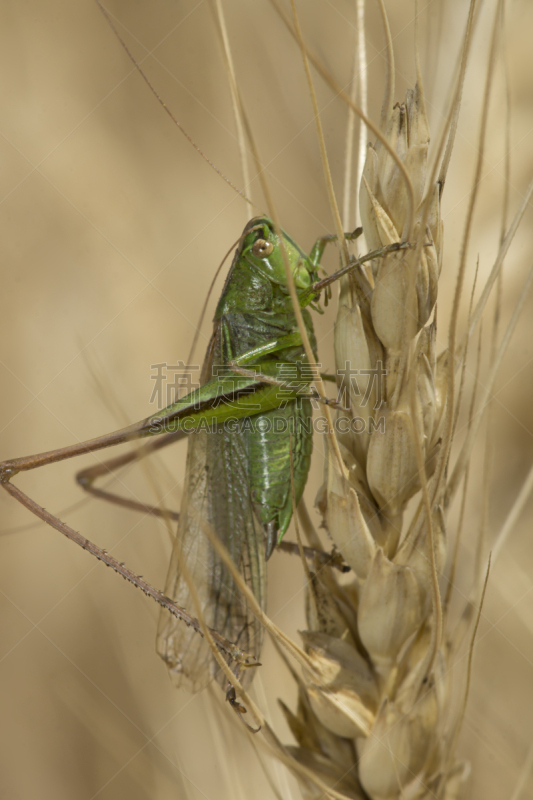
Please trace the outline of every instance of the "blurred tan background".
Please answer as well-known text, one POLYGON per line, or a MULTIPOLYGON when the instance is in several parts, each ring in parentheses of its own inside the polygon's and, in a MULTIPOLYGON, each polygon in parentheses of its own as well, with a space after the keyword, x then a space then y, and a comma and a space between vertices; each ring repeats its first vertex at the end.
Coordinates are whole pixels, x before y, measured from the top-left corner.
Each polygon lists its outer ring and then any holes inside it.
MULTIPOLYGON (((4 1, 0 27, 0 238, 3 250, 0 354, 1 382, 0 458, 7 458, 71 444, 151 414, 151 364, 186 360, 206 290, 218 263, 247 220, 244 204, 179 134, 138 75, 92 0, 4 1)), ((55 532, 33 522, 28 512, 0 493, 0 796, 7 798, 114 798, 252 798, 275 797, 245 735, 219 699, 175 692, 154 649, 157 607, 55 532)), ((476 652, 474 679, 459 750, 474 767, 470 798, 509 798, 533 737, 533 542, 527 508, 492 574, 476 652)), ((298 51, 267 0, 227 0, 224 4, 237 73, 283 226, 308 250, 317 236, 332 230, 309 99, 298 51)), ((242 181, 229 91, 212 8, 209 2, 132 2, 109 0, 108 8, 160 95, 208 157, 240 187, 242 181)), ((72 480, 75 469, 92 462, 90 457, 16 479, 36 500, 162 588, 170 546, 165 530, 153 520, 84 498, 72 480)), ((525 312, 498 381, 493 421, 494 458, 489 537, 493 539, 533 459, 531 310, 525 312)), ((478 121, 494 2, 485 2, 477 27, 455 154, 444 196, 445 264, 439 316, 440 342, 444 347, 458 252, 477 144, 478 121)), ((506 36, 512 109, 510 207, 517 209, 533 170, 532 5, 518 0, 508 10, 506 36)), ((432 2, 421 12, 422 66, 427 79, 429 119, 434 136, 439 131, 466 10, 466 2, 432 2)), ((499 64, 490 119, 484 178, 469 259, 469 281, 479 254, 481 283, 490 270, 499 238, 505 150, 503 81, 499 64)), ((355 17, 353 1, 300 3, 305 37, 342 85, 350 87, 355 17)), ((302 575, 296 560, 276 554, 269 567, 271 617, 293 636, 304 626, 302 575)), ((291 741, 274 698, 295 702, 292 682, 267 642, 255 695, 284 741, 291 741)), ((387 2, 397 59, 397 101, 414 82, 412 2, 387 2)), ((334 178, 341 193, 346 110, 318 78, 316 83, 334 178)), ((503 319, 507 320, 533 254, 529 212, 506 264, 503 319)), ((377 9, 369 3, 367 36, 371 118, 379 119, 384 78, 383 43, 377 9)), ((466 593, 482 503, 480 492, 484 448, 474 462, 459 586, 466 593)), ((169 474, 157 477, 171 507, 178 509, 186 449, 179 445, 164 455, 169 474)), ((119 491, 154 500, 142 471, 136 468, 112 485, 119 491)), ((317 322, 321 362, 331 368, 332 309, 317 322)), ((293 780, 276 764, 267 769, 283 798, 300 796, 293 780)), ((323 444, 317 439, 307 499, 311 507, 321 478, 323 444)), ((220 280, 210 304, 195 362, 201 364, 220 280)), ((256 181, 249 190, 260 211, 264 211, 256 181)), ((531 778, 522 797, 532 796, 531 778)))

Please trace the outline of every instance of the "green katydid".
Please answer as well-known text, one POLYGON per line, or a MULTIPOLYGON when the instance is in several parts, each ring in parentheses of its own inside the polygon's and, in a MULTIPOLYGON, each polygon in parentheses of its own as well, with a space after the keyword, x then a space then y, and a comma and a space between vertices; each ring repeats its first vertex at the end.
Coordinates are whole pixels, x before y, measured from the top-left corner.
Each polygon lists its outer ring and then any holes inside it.
MULTIPOLYGON (((265 562, 288 528, 293 511, 293 493, 297 504, 306 483, 311 453, 311 412, 309 384, 312 376, 305 372, 306 358, 287 284, 283 258, 288 258, 309 339, 316 350, 311 316, 306 308, 316 300, 320 291, 348 270, 358 268, 362 262, 407 245, 396 245, 371 253, 322 281, 317 281, 317 272, 326 243, 336 237, 319 238, 308 257, 283 231, 280 237, 268 217, 253 218, 246 226, 216 310, 213 333, 204 364, 201 387, 153 416, 119 431, 75 446, 0 463, 0 479, 5 488, 43 519, 74 540, 152 596, 174 616, 163 611, 158 636, 158 648, 176 682, 196 691, 216 674, 225 679, 214 660, 208 643, 197 635, 200 626, 182 607, 192 612, 190 591, 178 567, 182 556, 199 590, 204 621, 218 634, 216 641, 228 660, 259 655, 263 630, 237 589, 232 576, 212 548, 204 529, 208 524, 228 550, 262 608, 265 604, 266 582, 265 562), (187 479, 176 542, 164 595, 42 509, 9 481, 19 472, 120 443, 164 433, 162 446, 185 433, 191 434, 187 466, 187 479), (286 366, 293 368, 288 382, 286 366)), ((79 482, 89 489, 96 474, 102 474, 101 467, 80 473, 79 482)), ((133 459, 129 454, 104 464, 105 471, 133 459)))
MULTIPOLYGON (((178 438, 197 424, 223 424, 225 420, 258 418, 276 414, 286 421, 299 420, 302 425, 294 427, 294 477, 296 500, 300 497, 306 479, 310 445, 308 414, 309 377, 300 372, 299 361, 305 366, 305 357, 288 294, 281 256, 281 243, 270 222, 264 218, 262 222, 271 233, 252 231, 258 220, 248 225, 234 267, 248 246, 265 236, 274 250, 259 261, 275 265, 273 279, 262 277, 282 296, 280 315, 285 317, 282 327, 289 339, 281 342, 269 327, 254 328, 261 312, 256 303, 257 297, 252 290, 247 311, 251 318, 250 331, 259 339, 240 350, 225 350, 220 359, 228 373, 208 382, 206 374, 214 353, 208 353, 204 375, 205 383, 194 397, 184 398, 158 415, 126 429, 82 444, 0 465, 0 476, 5 487, 39 516, 84 547, 153 597, 175 616, 171 622, 165 617, 167 630, 160 633, 158 647, 178 679, 200 686, 216 668, 208 648, 196 634, 200 629, 198 622, 179 605, 135 575, 131 571, 39 507, 9 481, 15 473, 116 444, 167 431, 167 435, 155 438, 139 452, 157 449, 178 438), (287 386, 280 387, 283 369, 287 365, 296 367, 300 388, 291 395, 287 386), (184 665, 179 662, 187 643, 196 641, 184 665), (192 654, 195 647, 204 654, 196 660, 192 654), (175 618, 187 621, 194 629, 194 633, 175 618), (252 367, 259 373, 255 376, 248 374, 252 367), (297 415, 290 412, 299 403, 297 415), (247 236, 253 236, 254 241, 246 243, 247 236), (185 673, 194 671, 194 680, 185 673)), ((260 602, 264 604, 264 554, 268 555, 288 526, 292 512, 289 461, 291 438, 279 436, 277 441, 283 451, 279 463, 283 462, 284 487, 281 495, 273 500, 265 489, 265 474, 254 457, 249 458, 246 499, 247 513, 241 525, 220 525, 217 518, 211 526, 227 546, 260 602), (254 552, 256 575, 245 562, 251 547, 254 552)), ((223 603, 220 596, 207 598, 204 603, 206 621, 214 620, 216 643, 228 660, 239 660, 246 641, 254 654, 259 651, 261 635, 253 636, 260 628, 236 592, 231 593, 232 579, 228 578, 223 603), (244 612, 246 616, 245 631, 239 634, 244 612), (226 607, 228 620, 219 623, 226 607)), ((303 308, 312 303, 321 287, 314 282, 322 253, 328 237, 319 240, 308 257, 283 233, 283 241, 296 280, 300 304, 303 308)), ((203 520, 209 520, 219 504, 223 505, 229 501, 214 469, 205 481, 210 492, 197 492, 210 507, 203 520)), ((94 477, 132 459, 129 454, 81 473, 79 481, 95 494, 106 495, 91 484, 94 477)), ((167 592, 176 600, 188 595, 175 569, 177 557, 174 553, 167 583, 167 592)), ((200 564, 204 589, 217 585, 208 574, 221 569, 215 558, 210 566, 200 564)), ((195 462, 208 466, 209 459, 194 442, 206 439, 201 430, 191 440, 191 451, 198 450, 204 461, 196 453, 195 462)), ((190 454, 184 506, 194 492, 190 454)), ((234 295, 239 300, 239 288, 231 291, 227 282, 218 309, 234 295)), ((197 522, 184 523, 184 539, 199 540, 189 534, 197 522)), ((238 430, 228 432, 235 442, 247 438, 238 430)), ((306 312, 305 319, 312 340, 311 316, 306 312)), ((192 561, 190 569, 196 577, 198 566, 192 561)), ((209 470, 200 470, 205 478, 209 470)), ((383 251, 368 256, 383 255, 383 251)), ((136 503, 122 502, 134 507, 136 503)))

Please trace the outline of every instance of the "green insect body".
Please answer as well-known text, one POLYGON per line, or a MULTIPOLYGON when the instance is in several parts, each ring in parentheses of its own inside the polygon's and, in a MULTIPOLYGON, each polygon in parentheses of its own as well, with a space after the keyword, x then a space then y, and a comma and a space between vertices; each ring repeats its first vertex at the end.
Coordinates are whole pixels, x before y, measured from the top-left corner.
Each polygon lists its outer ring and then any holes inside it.
MULTIPOLYGON (((293 389, 284 389, 280 400, 280 387, 232 371, 236 363, 282 383, 287 365, 298 372, 306 358, 287 285, 282 250, 271 220, 257 217, 246 226, 216 310, 213 334, 202 369, 202 387, 161 412, 168 430, 204 423, 216 423, 205 430, 200 424, 189 436, 186 478, 177 538, 169 569, 165 593, 178 604, 194 612, 195 606, 180 567, 183 558, 198 590, 206 623, 248 653, 259 656, 264 629, 250 610, 226 567, 213 549, 204 529, 209 526, 224 544, 263 609, 266 601, 266 560, 288 528, 293 512, 292 490, 298 503, 305 487, 312 451, 311 402, 300 396, 302 381, 293 389)), ((203 638, 162 610, 156 646, 176 683, 195 691, 203 687, 215 674, 223 684, 225 679, 203 638)), ((314 299, 308 290, 317 277, 317 267, 324 247, 317 243, 310 257, 305 255, 285 233, 283 241, 302 307, 314 299)), ((311 315, 303 308, 304 321, 312 347, 316 348, 311 315)), ((254 671, 247 670, 243 679, 250 681, 254 671)))
MULTIPOLYGON (((111 433, 59 449, 0 463, 0 485, 40 518, 95 555, 163 605, 156 646, 176 683, 196 691, 216 676, 224 684, 225 678, 191 614, 198 613, 198 598, 204 623, 233 646, 222 645, 221 650, 234 659, 236 648, 258 658, 263 636, 262 626, 250 610, 231 573, 211 544, 214 535, 222 542, 262 609, 266 605, 266 561, 288 528, 294 508, 303 493, 309 469, 312 446, 311 408, 309 386, 312 377, 292 304, 285 269, 287 258, 309 340, 316 359, 316 345, 311 317, 306 307, 313 304, 322 289, 367 261, 410 246, 406 243, 393 244, 354 260, 329 277, 317 282, 317 272, 326 243, 336 239, 335 235, 319 238, 308 257, 283 231, 278 235, 268 217, 253 218, 244 230, 215 314, 214 329, 204 364, 200 388, 163 410, 160 414, 111 433), (162 447, 189 433, 186 480, 176 540, 167 577, 165 595, 40 506, 10 482, 19 473, 115 445, 157 435, 166 431, 173 435, 159 440, 162 447), (189 577, 197 592, 192 596, 189 577)), ((96 478, 147 454, 148 450, 142 448, 81 471, 76 480, 95 495, 132 508, 130 501, 92 486, 96 478)), ((245 684, 253 678, 253 669, 244 672, 245 684)), ((161 512, 141 504, 132 504, 152 513, 161 512)), ((361 228, 345 237, 358 238, 361 228)))

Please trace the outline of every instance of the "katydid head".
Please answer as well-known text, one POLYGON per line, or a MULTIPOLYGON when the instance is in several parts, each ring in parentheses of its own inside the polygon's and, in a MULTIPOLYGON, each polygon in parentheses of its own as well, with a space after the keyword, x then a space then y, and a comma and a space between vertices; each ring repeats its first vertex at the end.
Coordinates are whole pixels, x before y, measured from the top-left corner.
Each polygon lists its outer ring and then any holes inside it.
POLYGON ((289 262, 297 293, 305 292, 317 278, 316 268, 309 258, 285 232, 281 230, 281 236, 277 235, 273 222, 267 217, 255 217, 248 223, 242 243, 241 255, 252 268, 270 281, 287 290, 287 282, 284 253, 289 262))

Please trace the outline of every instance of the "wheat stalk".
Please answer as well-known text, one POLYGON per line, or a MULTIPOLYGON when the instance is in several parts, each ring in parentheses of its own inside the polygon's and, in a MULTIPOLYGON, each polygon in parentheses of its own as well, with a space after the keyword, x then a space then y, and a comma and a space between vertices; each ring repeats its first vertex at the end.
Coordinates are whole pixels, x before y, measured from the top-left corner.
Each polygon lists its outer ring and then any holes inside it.
MULTIPOLYGON (((368 148, 359 194, 362 227, 369 250, 398 241, 410 241, 415 247, 406 253, 392 254, 342 281, 335 331, 335 358, 339 382, 351 411, 338 414, 342 463, 334 449, 329 447, 324 484, 316 500, 325 528, 356 577, 343 587, 317 562, 307 581, 307 630, 301 634, 310 662, 298 680, 298 707, 295 714, 283 704, 284 715, 298 745, 289 748, 305 798, 438 798, 450 800, 464 795, 471 767, 455 753, 468 699, 474 646, 490 571, 480 542, 470 599, 455 631, 448 616, 456 562, 446 571, 448 502, 469 461, 470 449, 464 445, 448 486, 447 476, 460 394, 456 388, 456 369, 466 360, 466 350, 457 348, 457 313, 462 293, 471 226, 482 169, 488 111, 503 5, 497 5, 492 30, 475 173, 465 224, 448 347, 437 356, 437 298, 444 239, 440 212, 441 198, 454 139, 474 18, 471 4, 449 117, 448 142, 440 171, 445 135, 438 144, 433 170, 428 172, 429 133, 421 75, 403 103, 392 106, 394 66, 389 46, 389 82, 382 113, 382 137, 368 148), (450 677, 465 634, 471 639, 461 676, 450 677), (439 583, 449 583, 443 607, 439 583)), ((500 346, 493 345, 493 366, 480 408, 485 409, 498 367, 529 288, 531 272, 500 346)), ((470 413, 472 441, 480 421, 474 391, 470 413)))
MULTIPOLYGON (((343 282, 335 330, 336 365, 352 412, 341 415, 345 432, 339 436, 343 465, 331 453, 319 506, 328 532, 357 578, 343 589, 318 569, 309 584, 308 629, 303 638, 312 663, 303 676, 298 717, 286 713, 300 746, 294 755, 347 797, 360 797, 360 786, 371 797, 430 796, 442 781, 445 787, 459 779, 451 755, 444 742, 443 719, 446 702, 446 655, 442 640, 443 621, 438 581, 445 559, 445 527, 442 509, 444 483, 429 483, 438 468, 446 417, 448 357, 437 359, 435 310, 443 244, 439 185, 425 186, 429 137, 421 85, 408 92, 405 103, 387 109, 384 133, 410 177, 409 193, 399 166, 380 142, 369 148, 360 191, 361 216, 367 245, 372 249, 401 240, 417 245, 405 253, 392 254, 343 282), (410 524, 403 524, 409 499, 422 490, 422 499, 410 524), (352 751, 348 770, 346 739, 354 741, 357 759, 352 751), (325 741, 332 750, 326 770, 323 753, 325 741)), ((309 797, 320 796, 315 789, 308 790, 309 797)))

